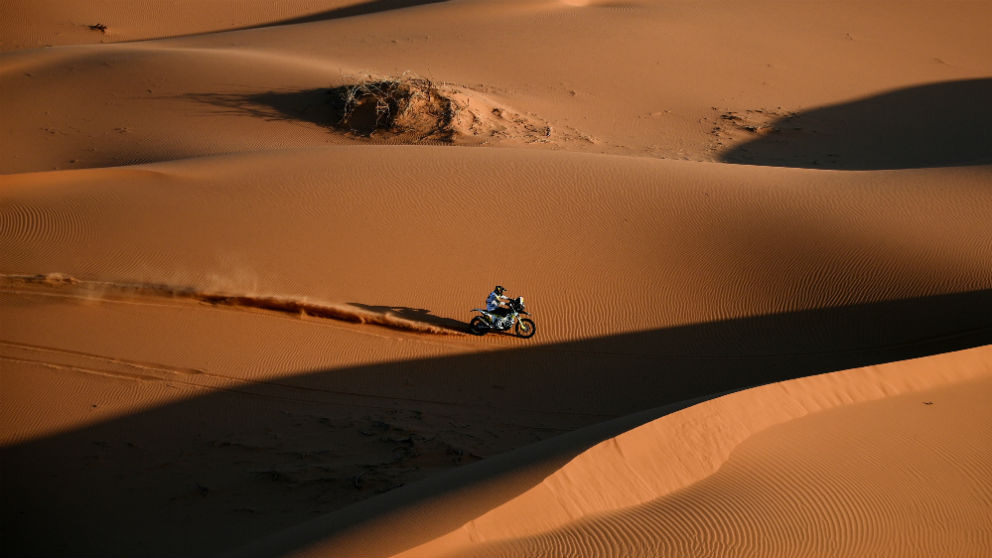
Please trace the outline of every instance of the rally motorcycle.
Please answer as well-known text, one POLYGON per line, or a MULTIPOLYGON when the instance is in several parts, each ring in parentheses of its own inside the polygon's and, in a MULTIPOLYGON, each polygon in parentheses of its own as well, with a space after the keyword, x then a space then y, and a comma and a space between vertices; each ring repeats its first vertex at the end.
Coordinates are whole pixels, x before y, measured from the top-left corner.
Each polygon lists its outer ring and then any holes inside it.
POLYGON ((478 308, 472 309, 482 314, 473 318, 469 325, 470 332, 477 335, 483 335, 490 331, 505 332, 514 327, 517 337, 528 338, 534 335, 536 328, 533 320, 521 316, 530 315, 525 309, 523 297, 518 297, 507 302, 509 310, 505 315, 500 315, 478 308))

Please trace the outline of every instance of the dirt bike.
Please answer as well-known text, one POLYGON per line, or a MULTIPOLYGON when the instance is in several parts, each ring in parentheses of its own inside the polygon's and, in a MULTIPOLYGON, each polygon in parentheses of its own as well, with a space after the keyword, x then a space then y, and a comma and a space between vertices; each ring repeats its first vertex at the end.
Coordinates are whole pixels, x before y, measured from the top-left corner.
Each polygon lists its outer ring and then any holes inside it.
POLYGON ((519 337, 526 338, 532 337, 537 329, 532 319, 521 316, 530 315, 525 309, 523 297, 508 300, 508 312, 504 315, 477 308, 473 309, 482 315, 473 318, 469 325, 470 332, 477 335, 483 335, 490 331, 504 332, 514 328, 516 333, 519 337))

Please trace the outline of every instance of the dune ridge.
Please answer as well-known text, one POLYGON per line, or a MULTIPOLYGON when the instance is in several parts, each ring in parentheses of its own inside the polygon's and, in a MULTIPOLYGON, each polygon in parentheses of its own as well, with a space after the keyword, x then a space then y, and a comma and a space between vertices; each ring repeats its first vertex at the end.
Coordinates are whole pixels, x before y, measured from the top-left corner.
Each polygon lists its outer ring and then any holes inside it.
MULTIPOLYGON (((817 482, 806 475, 850 475, 871 470, 863 465, 836 474, 837 466, 811 458, 797 478, 790 478, 792 457, 779 448, 772 455, 785 470, 780 474, 764 452, 766 470, 758 475, 799 493, 796 498, 810 498, 792 510, 760 509, 758 524, 792 513, 805 513, 826 522, 809 548, 789 546, 802 543, 804 536, 784 531, 762 530, 774 541, 734 542, 735 530, 747 527, 718 524, 736 513, 746 518, 750 510, 709 492, 695 496, 685 490, 718 473, 753 438, 780 425, 805 425, 801 420, 844 409, 851 413, 873 402, 911 401, 920 409, 919 397, 905 397, 925 393, 924 405, 949 396, 957 385, 968 404, 954 415, 953 424, 964 429, 959 438, 970 440, 971 456, 959 466, 976 495, 959 502, 954 494, 929 493, 936 503, 908 511, 884 500, 898 493, 898 487, 887 483, 880 492, 866 480, 856 480, 851 486, 868 494, 859 518, 880 528, 883 522, 874 519, 879 510, 888 507, 890 516, 937 513, 960 520, 970 517, 974 529, 974 511, 988 506, 992 493, 984 480, 992 469, 992 445, 978 441, 989 432, 989 411, 980 403, 992 384, 992 345, 974 349, 802 378, 739 391, 686 408, 607 440, 580 454, 533 488, 465 524, 458 530, 398 554, 402 556, 475 555, 624 555, 630 552, 693 555, 708 547, 662 545, 669 529, 678 532, 694 525, 713 530, 720 536, 702 537, 735 555, 789 551, 804 555, 823 551, 859 553, 891 547, 872 539, 869 532, 850 526, 845 507, 862 499, 826 491, 819 497, 817 482), (695 509, 707 515, 687 518, 695 509)), ((897 548, 920 556, 941 548, 942 554, 986 548, 992 543, 992 534, 975 532, 976 539, 945 547, 955 536, 929 534, 922 528, 911 536, 929 540, 923 549, 906 542, 897 548)), ((887 461, 885 455, 861 446, 859 460, 887 461)), ((838 423, 856 427, 857 421, 840 417, 822 423, 833 429, 838 423)), ((901 450, 898 457, 913 466, 919 460, 901 450)), ((909 471, 924 487, 929 481, 925 473, 909 471)), ((312 555, 324 552, 317 546, 307 552, 312 555)), ((943 427, 933 426, 928 440, 943 427)), ((802 524, 817 525, 817 520, 808 518, 802 524)), ((769 490, 763 482, 753 492, 769 490)), ((817 431, 814 427, 801 433, 805 436, 817 431)), ((902 446, 901 435, 892 446, 902 446)), ((872 474, 885 476, 881 468, 872 474)))
POLYGON ((414 6, 443 0, 290 0, 275 5, 265 2, 243 2, 235 0, 213 0, 208 3, 191 0, 182 0, 170 3, 146 2, 133 6, 122 6, 114 0, 96 0, 82 3, 57 0, 39 0, 34 2, 5 5, 6 16, 0 24, 0 50, 18 50, 43 46, 138 41, 157 38, 272 26, 280 26, 349 17, 414 6), (52 18, 53 13, 61 15, 58 19, 52 18))

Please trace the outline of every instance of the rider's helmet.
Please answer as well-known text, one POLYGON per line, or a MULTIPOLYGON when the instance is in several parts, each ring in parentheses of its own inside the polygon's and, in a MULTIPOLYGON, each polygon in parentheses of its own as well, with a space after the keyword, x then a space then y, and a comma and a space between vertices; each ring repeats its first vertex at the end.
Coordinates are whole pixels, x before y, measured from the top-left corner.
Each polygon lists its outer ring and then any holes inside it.
POLYGON ((503 286, 498 285, 494 288, 494 292, 499 296, 500 296, 504 293, 505 289, 503 286))

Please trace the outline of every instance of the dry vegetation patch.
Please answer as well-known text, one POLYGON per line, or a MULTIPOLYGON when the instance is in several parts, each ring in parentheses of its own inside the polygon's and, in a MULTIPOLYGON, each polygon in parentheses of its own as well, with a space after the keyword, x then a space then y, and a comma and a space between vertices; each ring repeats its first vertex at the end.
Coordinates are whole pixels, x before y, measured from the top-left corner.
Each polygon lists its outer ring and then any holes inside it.
POLYGON ((332 88, 327 91, 331 105, 332 125, 337 129, 357 136, 411 143, 434 141, 483 144, 492 141, 515 141, 523 143, 551 143, 555 140, 583 139, 582 135, 573 130, 555 129, 547 122, 532 114, 523 114, 506 106, 477 90, 448 84, 436 83, 424 78, 404 74, 402 77, 377 79, 370 77, 357 83, 332 88))
POLYGON ((568 126, 554 126, 534 113, 524 113, 507 106, 504 101, 490 95, 490 88, 484 85, 473 87, 436 82, 406 73, 398 77, 376 77, 368 75, 363 79, 332 87, 289 91, 272 91, 248 94, 208 93, 188 94, 185 98, 219 107, 231 115, 248 115, 273 121, 284 120, 307 121, 358 140, 371 140, 391 144, 453 143, 465 145, 481 145, 502 143, 559 145, 573 140, 592 142, 589 137, 568 126))
POLYGON ((328 92, 332 106, 332 114, 337 115, 336 127, 363 136, 371 136, 375 131, 409 134, 424 138, 450 139, 452 134, 453 106, 452 100, 444 94, 429 80, 421 78, 403 78, 396 80, 367 81, 355 84, 332 88, 328 92))

